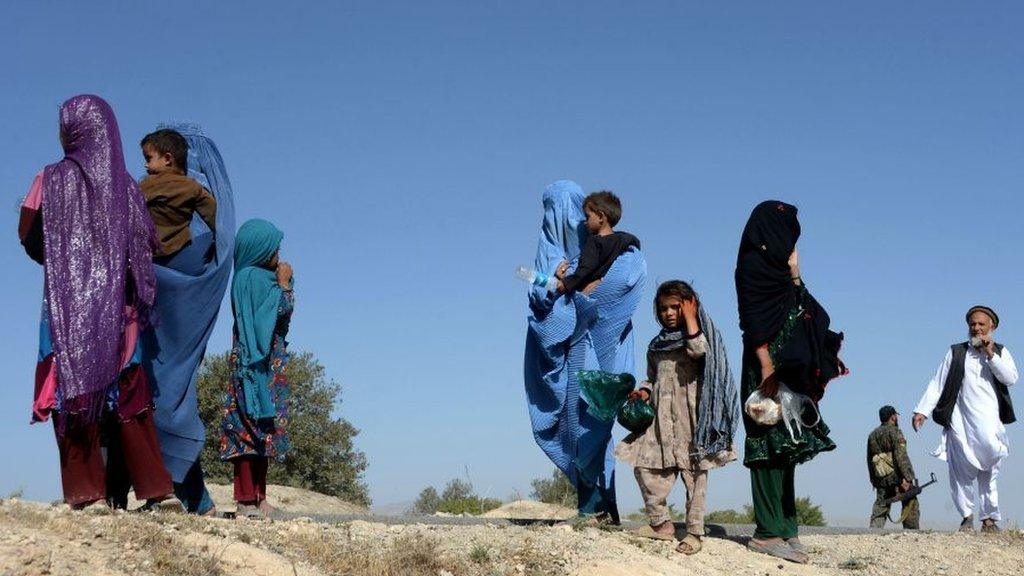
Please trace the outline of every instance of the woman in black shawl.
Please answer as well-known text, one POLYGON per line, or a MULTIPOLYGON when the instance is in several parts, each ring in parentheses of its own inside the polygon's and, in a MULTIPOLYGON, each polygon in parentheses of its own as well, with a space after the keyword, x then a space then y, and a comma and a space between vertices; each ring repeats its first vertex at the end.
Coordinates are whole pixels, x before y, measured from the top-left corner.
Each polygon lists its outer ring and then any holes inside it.
MULTIPOLYGON (((780 382, 817 402, 822 398, 828 381, 847 372, 838 355, 843 336, 829 330, 829 316, 808 291, 800 276, 796 244, 801 231, 796 207, 779 201, 764 201, 754 209, 743 231, 735 275, 741 329, 743 333, 742 401, 758 388, 766 397, 775 397, 780 382)), ((744 412, 745 442, 744 465, 750 469, 754 510, 757 528, 748 546, 752 549, 797 562, 807 562, 806 550, 797 537, 794 479, 795 465, 811 460, 817 453, 836 449, 824 421, 804 430, 795 442, 781 421, 773 426, 760 426, 744 412)))

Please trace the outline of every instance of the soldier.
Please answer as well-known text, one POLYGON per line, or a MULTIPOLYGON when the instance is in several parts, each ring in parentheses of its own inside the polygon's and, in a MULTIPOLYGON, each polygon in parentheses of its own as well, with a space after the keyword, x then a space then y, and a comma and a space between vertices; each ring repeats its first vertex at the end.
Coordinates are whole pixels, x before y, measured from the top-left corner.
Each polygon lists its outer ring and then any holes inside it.
MULTIPOLYGON (((870 526, 874 528, 883 528, 890 511, 890 506, 886 501, 908 490, 913 486, 915 479, 914 471, 907 453, 905 437, 898 427, 898 414, 894 407, 886 405, 879 410, 881 425, 870 433, 867 443, 867 461, 870 480, 876 491, 876 498, 871 513, 870 526)), ((916 497, 902 504, 901 522, 905 529, 918 529, 920 516, 919 504, 916 497)))

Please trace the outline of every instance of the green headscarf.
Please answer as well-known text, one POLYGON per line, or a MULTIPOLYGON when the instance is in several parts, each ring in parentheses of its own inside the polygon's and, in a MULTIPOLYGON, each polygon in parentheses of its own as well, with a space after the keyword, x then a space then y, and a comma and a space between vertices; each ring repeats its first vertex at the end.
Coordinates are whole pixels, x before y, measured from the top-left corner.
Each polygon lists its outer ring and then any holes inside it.
POLYGON ((284 234, 270 222, 260 219, 251 219, 241 225, 235 238, 234 261, 234 275, 231 288, 232 305, 238 342, 238 367, 244 391, 245 411, 250 417, 257 419, 272 418, 276 412, 269 385, 271 380, 270 357, 274 329, 277 321, 282 289, 278 283, 276 272, 264 267, 279 249, 284 234))

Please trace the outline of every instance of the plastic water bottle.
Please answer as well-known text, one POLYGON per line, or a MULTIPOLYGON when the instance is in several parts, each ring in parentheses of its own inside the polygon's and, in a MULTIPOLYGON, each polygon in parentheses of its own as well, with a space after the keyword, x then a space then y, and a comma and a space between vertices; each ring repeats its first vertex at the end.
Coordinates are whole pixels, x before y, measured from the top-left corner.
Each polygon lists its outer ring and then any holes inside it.
POLYGON ((529 267, 522 265, 518 265, 515 270, 516 277, 533 285, 543 287, 550 292, 555 292, 557 288, 557 280, 554 276, 550 276, 542 272, 537 271, 529 267))

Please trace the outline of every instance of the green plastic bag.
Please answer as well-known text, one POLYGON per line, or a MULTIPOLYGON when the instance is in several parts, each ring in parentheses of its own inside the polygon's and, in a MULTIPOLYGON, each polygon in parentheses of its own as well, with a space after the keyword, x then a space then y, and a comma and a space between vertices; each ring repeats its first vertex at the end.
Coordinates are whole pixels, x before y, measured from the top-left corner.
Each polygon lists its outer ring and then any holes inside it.
POLYGON ((631 432, 637 434, 641 433, 647 429, 653 422, 655 415, 654 408, 650 403, 638 398, 633 398, 624 403, 618 413, 617 422, 631 432))
POLYGON ((596 418, 605 422, 613 422, 619 409, 626 401, 628 394, 635 388, 635 378, 629 373, 615 374, 602 371, 579 371, 576 376, 580 386, 581 395, 588 405, 587 412, 596 418))

